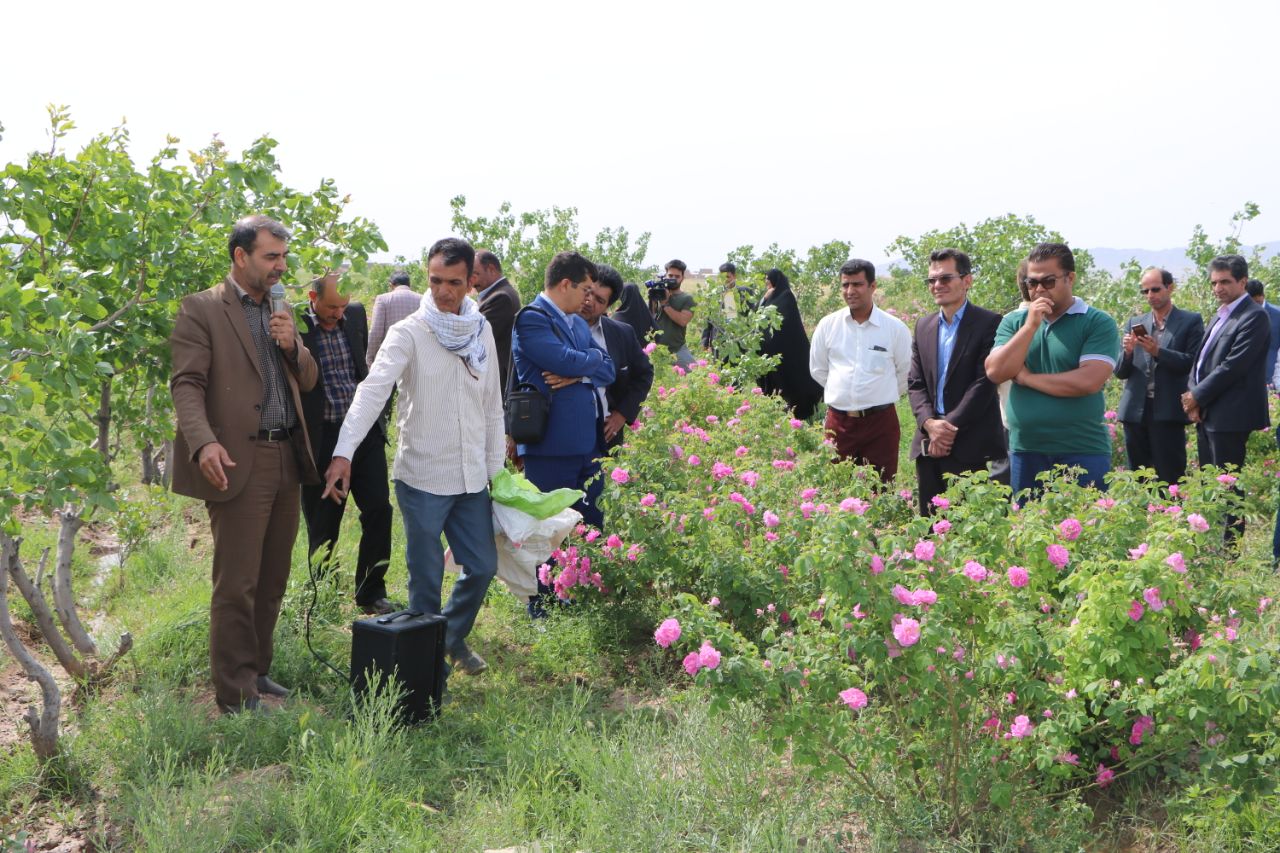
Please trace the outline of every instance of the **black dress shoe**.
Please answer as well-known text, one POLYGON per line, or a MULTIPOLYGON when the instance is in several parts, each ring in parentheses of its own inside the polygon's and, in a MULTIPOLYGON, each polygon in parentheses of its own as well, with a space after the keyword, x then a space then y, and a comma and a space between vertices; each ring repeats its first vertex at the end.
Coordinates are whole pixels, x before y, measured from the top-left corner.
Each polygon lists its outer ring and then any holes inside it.
POLYGON ((256 685, 259 693, 282 698, 287 698, 290 694, 290 690, 275 682, 266 675, 258 675, 256 685))
POLYGON ((368 615, 386 615, 405 609, 400 605, 383 596, 370 602, 358 603, 363 612, 368 615))

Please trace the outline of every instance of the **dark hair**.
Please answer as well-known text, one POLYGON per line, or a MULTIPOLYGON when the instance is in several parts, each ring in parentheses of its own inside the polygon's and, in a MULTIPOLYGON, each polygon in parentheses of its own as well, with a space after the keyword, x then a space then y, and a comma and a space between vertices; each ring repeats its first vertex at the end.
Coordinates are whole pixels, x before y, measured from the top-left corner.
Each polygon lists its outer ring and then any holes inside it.
POLYGON ((736 274, 737 272, 736 265, 731 262, 727 262, 720 265, 719 270, 720 273, 736 274))
POLYGON ((687 272, 687 264, 679 259, 673 259, 664 266, 664 271, 674 268, 679 270, 683 273, 687 272))
POLYGON ((1029 263, 1028 259, 1024 258, 1019 263, 1016 273, 1016 282, 1023 302, 1031 302, 1030 292, 1026 280, 1029 263))
POLYGON ((779 268, 771 268, 765 275, 766 280, 772 285, 775 290, 785 290, 790 288, 790 283, 788 278, 779 268))
POLYGON ((609 289, 611 294, 607 301, 607 306, 612 306, 621 296, 624 285, 622 277, 611 265, 601 264, 597 266, 597 274, 596 279, 597 283, 609 289))
POLYGON ((1246 286, 1246 292, 1251 297, 1264 296, 1264 283, 1258 279, 1249 279, 1246 286))
POLYGON ((546 270, 544 288, 550 288, 567 278, 576 285, 581 283, 588 278, 595 280, 599 278, 598 269, 595 264, 577 252, 560 252, 553 257, 546 270))
POLYGON ((338 285, 340 277, 335 273, 329 275, 313 278, 310 283, 310 290, 316 293, 316 295, 322 299, 326 296, 330 281, 336 289, 338 285))
POLYGON ((501 261, 497 255, 491 251, 482 249, 476 251, 476 263, 482 266, 489 267, 493 267, 501 276, 502 272, 501 261))
POLYGON ((855 276, 861 273, 865 274, 868 283, 874 283, 875 279, 875 266, 869 261, 857 258, 848 260, 841 265, 839 272, 842 276, 855 276))
POLYGON ((1029 264, 1046 262, 1050 260, 1057 260, 1059 265, 1064 272, 1070 273, 1075 271, 1076 267, 1073 253, 1065 243, 1055 242, 1043 242, 1036 245, 1029 254, 1027 259, 1029 264))
POLYGON ((1143 275, 1154 270, 1160 274, 1162 284, 1167 288, 1174 286, 1174 278, 1170 272, 1164 268, 1154 267, 1149 267, 1143 271, 1143 275))
POLYGON ((432 245, 428 251, 427 256, 428 263, 438 255, 442 255, 444 264, 449 267, 461 262, 465 262, 469 277, 474 269, 475 255, 475 250, 469 243, 462 239, 450 237, 439 240, 432 245))
POLYGON ((949 260, 954 261, 956 273, 961 276, 971 275, 972 267, 970 257, 963 251, 952 248, 941 248, 930 253, 929 260, 931 264, 943 262, 949 260))
POLYGON ((236 248, 242 248, 246 254, 251 255, 256 243, 258 232, 265 229, 275 238, 287 242, 291 239, 290 232, 283 224, 264 215, 258 214, 243 217, 234 224, 228 241, 228 248, 230 259, 234 262, 236 248))
POLYGON ((403 270, 399 270, 392 274, 389 279, 389 287, 404 286, 409 286, 411 283, 411 278, 409 274, 403 270))
POLYGON ((1214 258, 1209 265, 1210 271, 1228 271, 1235 280, 1248 279, 1248 265, 1246 260, 1238 254, 1226 254, 1214 258))

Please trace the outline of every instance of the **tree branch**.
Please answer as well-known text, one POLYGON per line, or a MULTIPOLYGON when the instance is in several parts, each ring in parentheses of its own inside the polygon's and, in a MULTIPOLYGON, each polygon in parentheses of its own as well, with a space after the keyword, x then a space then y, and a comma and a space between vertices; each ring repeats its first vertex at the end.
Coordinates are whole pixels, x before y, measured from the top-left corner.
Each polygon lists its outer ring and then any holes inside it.
MULTIPOLYGON (((42 763, 57 755, 61 706, 61 694, 51 674, 31 653, 18 637, 11 619, 7 595, 7 582, 0 583, 0 633, 9 651, 22 667, 28 678, 38 683, 42 692, 42 709, 38 712, 34 704, 28 707, 24 716, 29 727, 34 752, 42 763)), ((9 560, 10 548, 13 541, 0 530, 0 543, 3 543, 5 560, 9 560)), ((16 545, 12 553, 16 554, 16 545)))
MULTIPOLYGON (((38 579, 34 584, 25 571, 20 558, 21 539, 13 539, 0 530, 0 546, 3 550, 3 556, 0 561, 14 579, 16 585, 33 612, 41 634, 61 666, 74 678, 81 679, 88 673, 84 664, 77 656, 59 631, 48 603, 40 588, 38 579)), ((42 577, 49 551, 46 547, 41 561, 38 577, 42 577)))
POLYGON ((62 510, 57 546, 54 581, 54 597, 56 610, 60 621, 76 649, 85 655, 98 656, 96 646, 78 618, 72 589, 71 566, 77 532, 83 526, 80 511, 68 506, 62 510))

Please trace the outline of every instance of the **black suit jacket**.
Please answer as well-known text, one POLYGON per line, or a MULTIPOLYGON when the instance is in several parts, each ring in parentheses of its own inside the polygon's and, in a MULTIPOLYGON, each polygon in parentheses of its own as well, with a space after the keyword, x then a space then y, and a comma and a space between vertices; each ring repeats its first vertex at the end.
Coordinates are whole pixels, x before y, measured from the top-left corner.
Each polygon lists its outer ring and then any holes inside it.
MULTIPOLYGON (((989 460, 1002 458, 1007 454, 996 386, 987 378, 984 363, 991 349, 1002 316, 970 302, 964 310, 946 375, 943 379, 947 411, 943 418, 958 427, 958 431, 950 456, 956 462, 977 467, 989 460)), ((935 312, 919 319, 916 324, 908 382, 908 395, 917 424, 910 451, 910 459, 921 456, 925 420, 937 417, 935 403, 938 384, 938 330, 939 314, 935 312)))
POLYGON ((1246 432, 1269 427, 1269 420, 1265 370, 1267 350, 1270 338, 1270 325, 1266 312, 1249 298, 1245 298, 1223 322, 1223 329, 1209 342, 1212 326, 1206 331, 1203 362, 1198 372, 1193 361, 1190 390, 1200 409, 1202 425, 1210 432, 1246 432))
MULTIPOLYGON (((352 367, 357 383, 367 377, 368 369, 365 360, 368 337, 368 327, 365 309, 362 304, 351 302, 345 309, 341 326, 346 337, 352 361, 352 367)), ((302 395, 302 407, 309 434, 316 437, 312 443, 313 453, 320 453, 323 429, 325 369, 317 355, 316 360, 319 367, 319 377, 313 389, 302 395)), ((302 340, 311 352, 317 352, 316 340, 318 336, 313 317, 309 311, 303 315, 302 340)), ((385 442, 386 435, 385 412, 376 425, 385 442)), ((329 460, 316 458, 317 467, 327 465, 329 460)))
POLYGON ((511 343, 514 320, 521 306, 519 294, 504 276, 496 281, 485 294, 478 304, 479 309, 491 326, 494 337, 499 365, 502 393, 505 399, 511 356, 511 343))
MULTIPOLYGON (((617 411, 623 415, 627 423, 632 423, 637 419, 642 405, 651 388, 654 374, 651 362, 641 347, 633 329, 630 325, 602 316, 600 322, 603 328, 609 354, 615 365, 616 379, 605 391, 610 411, 617 411)), ((619 432, 609 444, 609 449, 622 443, 623 432, 619 432)))
MULTIPOLYGON (((1199 314, 1173 307, 1168 315, 1164 331, 1158 334, 1159 350, 1155 360, 1141 346, 1135 345, 1133 352, 1122 357, 1113 373, 1125 383, 1118 410, 1119 421, 1140 424, 1147 401, 1147 383, 1153 369, 1155 374, 1152 421, 1189 423, 1182 406, 1181 395, 1187 390, 1189 374, 1204 337, 1203 319, 1199 314)), ((1150 333, 1155 329, 1153 311, 1131 318, 1125 324, 1124 333, 1129 333, 1135 324, 1142 324, 1150 333)))

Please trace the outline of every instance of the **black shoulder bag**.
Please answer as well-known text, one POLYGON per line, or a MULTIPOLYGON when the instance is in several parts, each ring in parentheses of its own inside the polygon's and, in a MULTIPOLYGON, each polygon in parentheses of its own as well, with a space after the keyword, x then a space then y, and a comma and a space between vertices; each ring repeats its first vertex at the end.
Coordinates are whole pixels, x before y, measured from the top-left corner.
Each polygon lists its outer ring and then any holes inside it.
MULTIPOLYGON (((528 383, 517 383, 517 373, 514 362, 514 346, 510 355, 505 404, 505 426, 507 434, 518 444, 539 444, 544 438, 551 407, 550 395, 542 392, 535 385, 528 383)), ((553 332, 563 338, 555 319, 548 313, 531 304, 519 310, 513 322, 513 334, 521 313, 531 310, 550 318, 553 332)))

